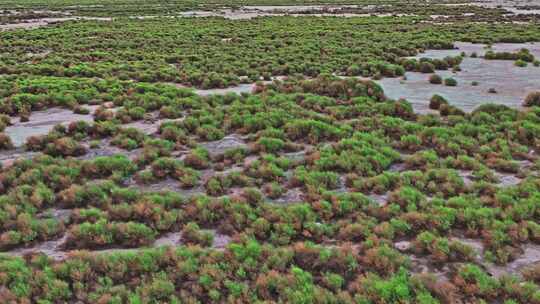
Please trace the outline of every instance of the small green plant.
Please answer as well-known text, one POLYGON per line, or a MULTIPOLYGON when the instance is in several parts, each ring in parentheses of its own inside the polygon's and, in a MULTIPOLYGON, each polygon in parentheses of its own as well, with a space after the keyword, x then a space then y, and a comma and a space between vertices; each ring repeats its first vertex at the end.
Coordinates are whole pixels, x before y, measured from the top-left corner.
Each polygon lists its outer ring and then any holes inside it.
POLYGON ((437 74, 434 74, 429 77, 429 82, 432 84, 442 84, 442 77, 437 74))
POLYGON ((14 148, 14 146, 12 142, 10 137, 4 133, 0 133, 0 150, 8 150, 14 148))
POLYGON ((515 61, 514 65, 518 67, 525 67, 527 66, 527 62, 523 60, 519 59, 515 61))
POLYGON ((448 101, 443 97, 439 95, 436 94, 431 97, 430 102, 429 106, 431 110, 432 109, 436 110, 440 109, 442 105, 448 105, 448 101))
POLYGON ((451 78, 445 78, 444 80, 444 84, 447 86, 457 86, 457 81, 453 78, 449 77, 451 78))

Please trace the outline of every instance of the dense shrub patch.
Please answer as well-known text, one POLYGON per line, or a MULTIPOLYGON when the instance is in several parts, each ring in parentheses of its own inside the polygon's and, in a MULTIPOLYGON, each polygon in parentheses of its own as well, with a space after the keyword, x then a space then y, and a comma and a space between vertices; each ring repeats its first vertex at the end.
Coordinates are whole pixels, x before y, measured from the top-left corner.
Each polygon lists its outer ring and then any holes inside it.
MULTIPOLYGON (((427 48, 450 49, 454 40, 482 42, 539 40, 537 27, 496 23, 439 25, 422 22, 417 17, 317 18, 278 17, 239 21, 210 18, 189 20, 164 18, 141 20, 119 19, 107 24, 90 21, 75 22, 34 31, 2 33, 0 64, 0 129, 4 130, 11 122, 9 115, 32 121, 33 111, 59 106, 93 117, 94 121, 58 125, 45 136, 29 137, 23 149, 13 150, 9 137, 0 132, 0 148, 8 160, 0 169, 0 252, 0 295, 1 303, 233 303, 272 302, 283 303, 487 303, 500 300, 509 303, 537 303, 540 296, 537 265, 524 268, 519 265, 540 243, 540 184, 538 152, 540 137, 538 97, 533 91, 525 100, 526 110, 486 104, 467 114, 436 94, 429 103, 435 114, 416 114, 408 100, 389 100, 375 82, 342 76, 398 77, 410 70, 429 74, 439 70, 458 70, 462 57, 407 59, 427 48), (256 85, 253 94, 198 96, 189 89, 155 82, 174 82, 206 88, 218 88, 283 75, 295 76, 256 85), (25 53, 45 49, 53 52, 28 62, 25 53), (497 279, 494 264, 512 272, 497 279), (8 159, 19 152, 29 158, 8 159)), ((486 53, 486 59, 535 60, 527 50, 512 54, 486 53)), ((444 80, 432 73, 431 83, 440 83, 444 80)))

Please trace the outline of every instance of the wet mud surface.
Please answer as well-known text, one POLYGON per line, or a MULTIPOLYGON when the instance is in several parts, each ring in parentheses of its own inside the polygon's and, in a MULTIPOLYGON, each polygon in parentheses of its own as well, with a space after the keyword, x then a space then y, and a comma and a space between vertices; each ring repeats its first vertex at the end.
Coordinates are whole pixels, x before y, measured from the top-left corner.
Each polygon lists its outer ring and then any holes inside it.
POLYGON ((11 138, 13 143, 16 147, 20 147, 25 143, 27 138, 34 136, 45 135, 51 131, 57 124, 67 125, 72 122, 79 121, 85 121, 90 123, 94 121, 92 114, 97 107, 98 106, 84 106, 91 110, 91 114, 75 114, 72 110, 60 108, 52 108, 45 110, 32 112, 29 122, 21 122, 19 118, 12 119, 12 125, 5 128, 5 133, 11 138))
MULTIPOLYGON (((64 235, 56 239, 43 242, 39 242, 31 246, 20 248, 0 253, 12 256, 23 256, 31 254, 41 253, 46 255, 50 258, 57 261, 63 260, 73 253, 80 251, 86 251, 85 249, 79 250, 66 250, 65 246, 69 233, 65 232, 64 235)), ((168 232, 157 237, 151 246, 138 248, 112 248, 92 250, 93 253, 106 253, 129 252, 135 252, 142 249, 156 247, 161 247, 165 246, 170 247, 178 247, 183 245, 181 232, 168 232)), ((216 230, 205 230, 213 234, 213 241, 211 247, 217 249, 223 249, 228 245, 231 240, 231 237, 217 232, 216 230)))
MULTIPOLYGON (((516 276, 521 277, 524 270, 528 267, 540 262, 540 245, 530 243, 522 245, 522 252, 517 258, 503 266, 494 264, 486 260, 484 256, 484 245, 481 240, 469 238, 462 236, 449 238, 449 241, 457 241, 470 247, 475 251, 474 263, 486 270, 486 272, 496 278, 504 276, 516 276)), ((411 268, 413 273, 422 274, 430 273, 443 280, 451 280, 453 275, 462 263, 447 263, 440 265, 433 264, 431 260, 426 256, 415 255, 410 253, 414 245, 411 241, 399 241, 393 244, 397 250, 408 256, 411 262, 411 268)))
POLYGON ((5 24, 0 24, 0 31, 20 29, 33 29, 46 26, 60 23, 69 21, 86 20, 109 21, 113 18, 105 17, 55 17, 53 18, 45 18, 25 20, 24 22, 11 23, 5 24))
MULTIPOLYGON (((438 73, 451 75, 458 80, 458 87, 452 88, 431 85, 427 81, 428 75, 416 73, 407 73, 408 80, 395 85, 400 88, 387 87, 399 79, 384 79, 380 81, 390 98, 407 97, 418 110, 425 109, 433 92, 448 89, 449 102, 471 112, 478 104, 470 101, 496 102, 519 108, 525 90, 537 88, 540 81, 540 68, 530 66, 526 68, 515 67, 511 61, 488 60, 466 57, 461 66, 464 71, 454 74, 448 71, 438 73), (490 95, 482 90, 496 85, 500 93, 496 95, 490 95), (502 99, 484 100, 479 97, 483 95, 502 99), (468 84, 472 81, 477 81, 481 84, 475 88, 468 84), (508 78, 519 80, 517 84, 509 82, 508 78)), ((66 124, 80 120, 93 122, 92 114, 84 115, 74 114, 71 110, 56 108, 43 111, 33 112, 28 122, 21 122, 17 119, 13 119, 13 125, 6 128, 6 133, 10 136, 17 147, 21 147, 29 136, 48 134, 56 124, 66 124)), ((139 184, 133 179, 128 180, 123 186, 136 188, 144 192, 173 191, 187 197, 207 193, 203 183, 213 176, 243 170, 252 161, 258 159, 261 155, 251 155, 243 160, 244 166, 232 165, 221 172, 213 169, 202 170, 201 182, 195 187, 188 189, 183 188, 177 180, 170 178, 148 184, 139 184)), ((527 266, 540 261, 540 246, 533 244, 523 244, 523 254, 504 266, 493 265, 483 258, 483 245, 479 240, 455 237, 455 239, 474 248, 477 253, 478 264, 482 266, 496 278, 506 274, 519 275, 520 271, 527 266)), ((9 255, 23 256, 30 253, 41 252, 56 260, 65 259, 71 252, 63 249, 67 238, 67 233, 58 238, 5 252, 9 255)), ((219 155, 230 149, 239 148, 248 148, 252 143, 247 137, 231 133, 220 140, 196 143, 208 150, 211 156, 219 155)), ((140 149, 129 151, 112 146, 109 140, 102 140, 97 148, 88 148, 88 152, 79 159, 90 159, 100 156, 123 154, 133 160, 142 153, 140 149)), ((433 273, 438 277, 448 279, 453 266, 434 267, 426 257, 410 255, 412 270, 417 273, 433 273)), ((442 58, 457 55, 464 50, 469 56, 472 51, 482 55, 485 50, 484 46, 459 43, 459 49, 446 51, 428 51, 416 57, 442 58)), ((266 202, 278 204, 291 204, 305 201, 305 189, 298 187, 287 187, 279 197, 273 199, 263 198, 266 202)), ((122 126, 133 127, 150 136, 155 135, 160 124, 168 120, 153 119, 137 121, 122 126)), ((161 235, 152 243, 152 247, 182 245, 182 237, 180 232, 169 232, 161 235)), ((37 154, 19 148, 0 153, 0 162, 7 164, 18 158, 28 158, 37 154)), ((255 84, 245 84, 237 87, 212 90, 196 90, 199 95, 251 92, 255 84)), ((494 171, 501 187, 518 185, 523 179, 515 174, 511 174, 494 171)), ((69 221, 72 210, 54 209, 40 213, 39 218, 53 218, 63 221, 69 221)), ((280 153, 291 161, 302 162, 314 147, 306 145, 305 149, 297 152, 280 153)), ((212 230, 214 234, 213 248, 224 248, 231 241, 231 237, 212 230)), ((389 192, 382 194, 372 194, 366 195, 381 208, 387 205, 389 196, 389 192)), ((525 46, 515 44, 493 45, 495 51, 514 51, 525 46)), ((467 186, 474 183, 473 171, 460 170, 459 174, 467 186)), ((412 244, 408 240, 394 243, 395 248, 401 252, 407 252, 412 244)), ((389 167, 389 171, 401 172, 407 169, 405 163, 397 161, 389 167)), ((339 176, 339 184, 333 192, 345 192, 349 191, 344 182, 344 176, 339 176)), ((93 251, 103 253, 125 251, 134 251, 139 249, 104 249, 93 251)), ((231 187, 225 195, 237 195, 242 193, 242 187, 231 187)), ((540 56, 540 45, 525 45, 534 54, 540 56)), ((292 173, 290 169, 285 176, 284 186, 291 178, 292 173)), ((406 158, 409 154, 402 154, 402 158, 406 158)), ((92 113, 96 107, 90 107, 92 113)))
MULTIPOLYGON (((184 11, 177 14, 169 15, 130 16, 134 19, 147 19, 165 17, 171 18, 184 17, 221 17, 227 19, 234 20, 251 19, 259 17, 272 16, 295 16, 344 17, 389 16, 393 15, 402 16, 406 14, 397 14, 371 12, 372 7, 366 6, 361 13, 350 12, 347 10, 355 10, 360 8, 354 5, 346 6, 318 5, 302 5, 294 6, 246 6, 236 9, 232 9, 228 8, 212 10, 202 10, 184 11)), ((39 13, 45 13, 49 16, 43 18, 27 19, 21 20, 11 23, 0 24, 0 31, 20 29, 33 29, 63 22, 84 20, 113 21, 112 17, 71 16, 71 12, 58 11, 42 11, 39 13)), ((10 13, 6 16, 16 16, 21 13, 15 11, 10 13)))
MULTIPOLYGON (((168 12, 162 15, 136 15, 128 17, 135 19, 145 19, 166 17, 170 18, 197 17, 201 18, 208 17, 219 17, 232 20, 252 19, 260 17, 281 16, 293 16, 298 17, 302 16, 323 17, 343 17, 347 18, 376 16, 380 17, 399 16, 415 16, 415 14, 401 12, 400 8, 394 5, 382 4, 380 5, 262 5, 258 6, 248 5, 235 8, 225 8, 210 10, 195 10, 175 12, 168 12)), ((69 21, 86 20, 111 21, 112 17, 75 16, 77 8, 102 8, 102 5, 76 5, 74 6, 65 6, 62 11, 39 10, 30 11, 6 10, 2 15, 14 18, 15 22, 0 24, 0 30, 31 29, 69 21), (24 19, 25 14, 47 17, 24 19)), ((502 16, 539 15, 540 11, 538 1, 485 0, 460 3, 442 4, 450 6, 479 7, 493 9, 499 9, 506 13, 502 16)), ((452 16, 442 14, 440 15, 430 15, 432 20, 446 19, 452 16)), ((476 13, 463 13, 462 17, 473 17, 476 13)))
POLYGON ((291 5, 275 6, 269 5, 267 6, 244 6, 238 9, 224 9, 212 11, 190 11, 182 12, 179 16, 186 17, 221 17, 233 20, 249 19, 267 16, 293 16, 298 17, 302 16, 323 17, 343 17, 347 18, 354 17, 359 17, 378 16, 382 17, 393 16, 404 16, 408 14, 396 13, 381 13, 376 10, 377 6, 339 5, 291 5))
POLYGON ((247 145, 245 141, 241 136, 236 134, 232 134, 224 137, 221 140, 203 143, 200 144, 209 151, 211 155, 221 154, 230 149, 239 148, 247 148, 247 145))
POLYGON ((9 165, 14 161, 18 159, 29 159, 41 153, 37 152, 27 151, 25 149, 21 148, 17 148, 13 150, 1 151, 0 152, 0 162, 2 165, 4 167, 9 165))
POLYGON ((474 5, 482 7, 491 8, 502 8, 514 14, 540 14, 540 9, 532 9, 526 8, 530 6, 533 7, 540 5, 540 1, 536 0, 485 0, 483 1, 474 1, 469 5, 474 5))
MULTIPOLYGON (((460 66, 462 71, 454 72, 450 70, 436 71, 442 78, 453 78, 457 81, 458 85, 454 87, 430 84, 429 79, 430 75, 417 72, 406 72, 406 78, 385 78, 376 81, 384 90, 387 97, 396 100, 402 98, 407 99, 419 113, 429 113, 433 111, 429 109, 429 101, 435 93, 445 98, 453 105, 467 112, 471 112, 481 104, 488 103, 502 104, 514 108, 521 108, 524 99, 530 91, 540 90, 540 67, 536 67, 529 63, 527 67, 516 67, 513 60, 486 60, 482 57, 488 49, 486 45, 458 42, 453 50, 428 50, 412 58, 418 59, 423 58, 442 59, 448 56, 459 56, 463 51, 467 54, 460 66), (471 58, 471 53, 476 53, 479 57, 471 58), (496 88, 496 93, 489 92, 492 88, 496 88), (478 85, 473 85, 474 81, 478 85)), ((501 43, 492 45, 490 49, 496 52, 515 52, 527 47, 534 56, 540 59, 540 43, 527 43, 523 44, 511 43, 501 43)), ((196 94, 205 96, 215 94, 240 93, 251 93, 257 84, 243 84, 227 88, 206 90, 196 89, 196 94)), ((266 81, 262 84, 267 84, 272 81, 266 81)))
MULTIPOLYGON (((540 67, 536 67, 530 64, 526 67, 516 67, 513 60, 486 60, 482 58, 471 58, 470 55, 475 51, 480 57, 486 52, 485 45, 464 43, 457 43, 458 50, 430 50, 420 54, 416 58, 424 57, 441 59, 447 56, 456 56, 463 52, 467 54, 460 66, 462 71, 455 73, 449 70, 435 72, 443 78, 453 77, 459 83, 454 87, 430 84, 429 80, 430 74, 425 74, 414 72, 406 72, 406 80, 399 78, 387 78, 377 81, 383 88, 387 97, 394 99, 404 98, 411 102, 415 110, 422 112, 429 112, 429 101, 434 94, 440 95, 448 100, 450 104, 468 112, 472 111, 481 104, 486 103, 502 104, 514 108, 520 108, 527 93, 540 89, 540 67), (496 93, 489 93, 491 88, 496 88, 496 93), (476 81, 479 85, 471 85, 476 81)), ((497 52, 514 52, 524 47, 529 49, 536 56, 540 56, 540 44, 495 44, 491 49, 497 52)))
POLYGON ((369 198, 380 206, 382 206, 386 205, 388 201, 389 195, 390 194, 387 193, 383 194, 369 194, 368 196, 369 198))

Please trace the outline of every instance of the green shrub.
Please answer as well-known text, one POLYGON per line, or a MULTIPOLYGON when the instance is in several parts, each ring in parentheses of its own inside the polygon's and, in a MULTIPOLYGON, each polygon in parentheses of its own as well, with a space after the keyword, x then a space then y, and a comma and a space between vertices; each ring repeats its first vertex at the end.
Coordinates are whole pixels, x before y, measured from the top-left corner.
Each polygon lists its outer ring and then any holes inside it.
POLYGON ((536 106, 540 106, 540 91, 535 91, 537 92, 532 92, 527 95, 523 103, 523 106, 528 107, 536 106))
POLYGON ((431 97, 429 107, 431 109, 437 110, 440 109, 442 105, 448 105, 448 101, 443 97, 439 95, 436 94, 431 97))
POLYGON ((429 77, 429 82, 432 84, 442 84, 442 80, 441 76, 438 75, 438 74, 434 74, 429 77))
POLYGON ((518 67, 525 67, 527 66, 527 62, 520 59, 519 59, 515 61, 514 65, 518 67))
POLYGON ((447 86, 457 86, 457 81, 453 78, 445 78, 444 80, 444 84, 447 86))

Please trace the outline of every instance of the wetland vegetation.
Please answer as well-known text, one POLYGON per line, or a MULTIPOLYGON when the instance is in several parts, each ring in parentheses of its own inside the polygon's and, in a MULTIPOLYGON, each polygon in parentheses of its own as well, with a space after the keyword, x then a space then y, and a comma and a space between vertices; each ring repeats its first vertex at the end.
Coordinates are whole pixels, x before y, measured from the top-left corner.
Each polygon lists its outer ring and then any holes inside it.
POLYGON ((37 0, 7 1, 1 3, 6 31, 0 33, 0 303, 390 303, 540 303, 540 70, 538 64, 540 32, 533 6, 528 14, 509 13, 507 5, 485 7, 464 1, 449 1, 429 6, 419 1, 230 1, 184 1, 37 0), (215 15, 201 18, 176 17, 179 13, 197 10, 215 13, 222 9, 271 13, 237 21, 215 15), (31 29, 7 27, 33 20, 69 16, 100 17, 104 20, 72 19, 31 29))

